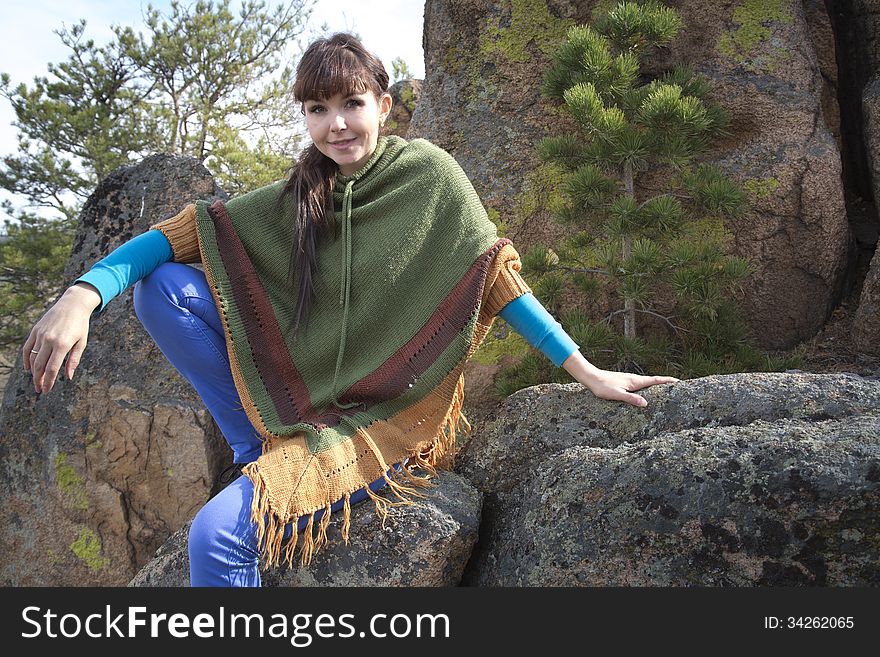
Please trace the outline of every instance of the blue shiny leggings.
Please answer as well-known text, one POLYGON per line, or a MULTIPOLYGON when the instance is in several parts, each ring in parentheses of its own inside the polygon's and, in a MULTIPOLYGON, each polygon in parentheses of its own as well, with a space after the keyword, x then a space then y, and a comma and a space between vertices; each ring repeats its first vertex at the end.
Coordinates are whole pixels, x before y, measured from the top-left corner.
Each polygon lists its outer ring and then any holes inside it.
MULTIPOLYGON (((140 321, 168 360, 197 391, 232 450, 234 462, 247 463, 256 460, 262 451, 259 434, 246 416, 232 377, 221 321, 203 271, 184 264, 167 261, 134 285, 133 295, 135 311, 140 321)), ((247 477, 241 476, 206 503, 193 520, 189 535, 190 582, 192 586, 261 586, 255 522, 251 522, 250 515, 253 486, 247 477)), ((369 499, 366 490, 360 489, 350 495, 350 505, 369 499)), ((371 490, 378 491, 387 484, 383 477, 370 484, 371 490)), ((308 523, 308 515, 298 518, 298 531, 304 530, 308 523)), ((331 505, 332 513, 342 508, 345 502, 341 499, 331 505)), ((291 536, 293 522, 285 530, 285 540, 291 536)), ((315 513, 315 522, 325 513, 322 509, 315 513)))

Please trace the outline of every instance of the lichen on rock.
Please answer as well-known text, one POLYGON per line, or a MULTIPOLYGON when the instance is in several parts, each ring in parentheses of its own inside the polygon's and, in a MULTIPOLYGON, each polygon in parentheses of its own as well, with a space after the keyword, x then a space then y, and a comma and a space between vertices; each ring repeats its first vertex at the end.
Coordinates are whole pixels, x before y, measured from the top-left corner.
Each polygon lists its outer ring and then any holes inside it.
POLYGON ((746 66, 749 70, 771 72, 777 64, 789 55, 783 46, 775 44, 772 39, 773 33, 769 23, 792 23, 791 0, 745 0, 733 12, 732 20, 740 26, 726 32, 718 39, 717 49, 721 54, 734 58, 737 62, 746 66), (756 49, 766 43, 770 51, 765 55, 756 53, 756 49))
POLYGON ((100 571, 108 565, 109 560, 101 554, 102 550, 102 543, 99 536, 92 530, 83 526, 76 540, 69 545, 70 549, 80 560, 84 562, 89 569, 94 572, 100 571))
POLYGON ((56 484, 75 508, 85 510, 89 508, 88 500, 82 480, 71 465, 68 462, 66 453, 60 452, 56 455, 54 463, 55 475, 56 484))

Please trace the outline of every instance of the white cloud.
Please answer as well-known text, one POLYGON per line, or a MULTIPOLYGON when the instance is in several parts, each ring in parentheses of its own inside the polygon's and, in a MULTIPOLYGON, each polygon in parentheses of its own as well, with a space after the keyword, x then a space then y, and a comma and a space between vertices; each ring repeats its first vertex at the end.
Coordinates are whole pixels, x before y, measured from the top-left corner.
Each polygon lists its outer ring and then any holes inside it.
POLYGON ((313 12, 314 22, 321 23, 326 22, 331 31, 352 31, 358 33, 365 46, 379 56, 391 75, 391 62, 398 56, 403 57, 416 78, 424 78, 424 59, 422 47, 422 33, 424 2, 419 0, 389 0, 353 2, 349 0, 321 0, 313 12))

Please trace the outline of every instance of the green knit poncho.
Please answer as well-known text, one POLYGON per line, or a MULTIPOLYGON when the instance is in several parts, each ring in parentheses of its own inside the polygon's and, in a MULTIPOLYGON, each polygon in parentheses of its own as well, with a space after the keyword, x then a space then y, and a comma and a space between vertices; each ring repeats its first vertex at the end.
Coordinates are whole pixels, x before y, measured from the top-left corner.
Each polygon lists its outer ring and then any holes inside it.
POLYGON ((194 209, 155 226, 167 235, 177 258, 187 250, 183 225, 195 225, 199 256, 222 318, 233 376, 247 415, 264 439, 263 456, 243 469, 255 486, 252 514, 267 563, 292 562, 298 534, 282 547, 284 524, 310 514, 300 553, 304 565, 326 541, 332 502, 345 499, 342 535, 347 544, 350 514, 349 496, 362 487, 372 498, 384 522, 388 506, 413 503, 439 467, 451 467, 457 428, 471 429, 461 412, 464 388, 463 367, 488 332, 496 314, 510 301, 531 290, 519 276, 521 262, 509 239, 500 239, 463 170, 447 152, 421 138, 408 142, 396 136, 381 137, 370 160, 352 176, 337 175, 333 198, 341 237, 317 243, 316 293, 307 325, 292 335, 298 290, 286 281, 294 215, 275 210, 283 180, 226 202, 197 202, 194 209), (397 502, 376 495, 367 484, 384 475, 397 502), (388 477, 389 467, 408 458, 408 466, 388 477), (314 535, 314 513, 325 509, 314 535), (411 471, 418 466, 428 472, 423 478, 411 471))

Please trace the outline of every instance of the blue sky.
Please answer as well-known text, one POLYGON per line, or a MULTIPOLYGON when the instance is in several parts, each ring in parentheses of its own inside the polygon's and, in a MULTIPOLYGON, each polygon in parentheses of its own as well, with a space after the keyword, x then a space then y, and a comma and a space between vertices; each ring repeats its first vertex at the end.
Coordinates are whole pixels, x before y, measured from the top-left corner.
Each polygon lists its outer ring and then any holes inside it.
MULTIPOLYGON (((3 19, 0 23, 0 72, 8 73, 14 83, 25 82, 30 84, 34 76, 46 74, 47 63, 64 61, 69 53, 53 30, 72 25, 82 18, 87 20, 86 36, 103 45, 112 35, 111 24, 130 25, 137 30, 143 26, 142 11, 148 4, 165 11, 170 5, 170 0, 44 0, 7 0, 3 7, 3 19)), ((424 61, 422 49, 423 0, 317 0, 313 8, 310 24, 315 27, 326 24, 331 31, 351 30, 359 33, 366 46, 380 56, 391 75, 393 58, 400 56, 406 61, 415 77, 424 78, 424 61)), ((10 124, 15 118, 7 101, 0 97, 0 156, 12 153, 16 149, 15 130, 10 124)), ((267 5, 276 6, 281 0, 267 0, 267 5)), ((196 0, 181 0, 184 5, 192 4, 196 0)), ((241 4, 235 0, 231 3, 235 8, 241 4)), ((6 215, 0 211, 0 223, 6 215)), ((0 192, 0 198, 7 198, 4 192, 0 192)))

